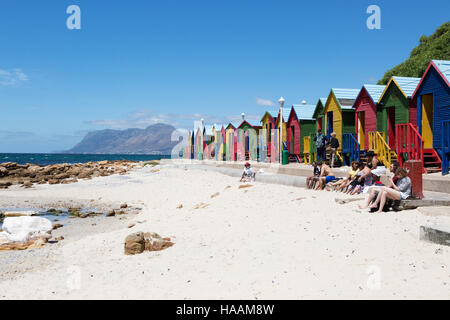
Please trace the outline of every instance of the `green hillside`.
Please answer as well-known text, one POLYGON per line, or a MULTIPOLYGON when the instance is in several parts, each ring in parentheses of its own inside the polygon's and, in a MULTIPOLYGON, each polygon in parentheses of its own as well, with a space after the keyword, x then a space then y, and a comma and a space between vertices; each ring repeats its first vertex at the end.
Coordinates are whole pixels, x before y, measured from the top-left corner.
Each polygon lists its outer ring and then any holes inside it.
POLYGON ((387 84, 391 76, 417 77, 421 77, 429 64, 431 60, 450 60, 450 22, 446 22, 435 31, 434 34, 428 37, 424 35, 419 39, 420 43, 418 46, 413 49, 408 59, 402 63, 387 71, 382 79, 378 83, 379 85, 383 85, 387 84))

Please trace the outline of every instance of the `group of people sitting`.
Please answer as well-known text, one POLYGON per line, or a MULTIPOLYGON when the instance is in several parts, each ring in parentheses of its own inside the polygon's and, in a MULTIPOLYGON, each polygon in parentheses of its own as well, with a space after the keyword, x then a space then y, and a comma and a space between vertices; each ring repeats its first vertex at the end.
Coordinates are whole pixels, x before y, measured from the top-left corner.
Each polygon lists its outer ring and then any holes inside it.
POLYGON ((306 185, 307 189, 321 190, 325 189, 329 191, 333 190, 353 195, 361 193, 371 193, 365 205, 360 207, 360 209, 376 209, 379 213, 384 209, 388 199, 395 200, 405 200, 411 196, 411 181, 406 170, 402 168, 398 162, 393 162, 390 167, 390 172, 394 174, 394 177, 390 179, 388 186, 383 185, 379 178, 386 173, 386 168, 382 166, 373 152, 367 152, 367 162, 353 162, 346 178, 336 178, 330 166, 321 161, 313 162, 313 175, 307 178, 306 185))

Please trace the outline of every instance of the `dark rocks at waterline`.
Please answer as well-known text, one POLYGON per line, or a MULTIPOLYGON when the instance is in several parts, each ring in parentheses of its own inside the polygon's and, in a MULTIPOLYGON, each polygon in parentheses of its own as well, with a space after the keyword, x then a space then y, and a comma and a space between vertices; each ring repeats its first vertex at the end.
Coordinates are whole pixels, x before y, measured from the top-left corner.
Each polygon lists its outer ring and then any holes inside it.
POLYGON ((115 210, 111 210, 105 213, 106 217, 111 217, 116 215, 115 210))
POLYGON ((143 167, 144 163, 130 161, 128 160, 119 160, 115 161, 108 161, 90 162, 82 164, 57 164, 46 166, 33 165, 29 164, 23 165, 12 162, 9 162, 0 164, 0 189, 6 189, 12 185, 21 185, 25 188, 30 188, 35 184, 44 184, 48 183, 53 185, 75 183, 80 179, 90 179, 94 177, 101 177, 116 174, 124 175, 131 170, 143 167))
POLYGON ((63 225, 58 223, 57 223, 53 225, 53 230, 55 230, 63 227, 63 225))

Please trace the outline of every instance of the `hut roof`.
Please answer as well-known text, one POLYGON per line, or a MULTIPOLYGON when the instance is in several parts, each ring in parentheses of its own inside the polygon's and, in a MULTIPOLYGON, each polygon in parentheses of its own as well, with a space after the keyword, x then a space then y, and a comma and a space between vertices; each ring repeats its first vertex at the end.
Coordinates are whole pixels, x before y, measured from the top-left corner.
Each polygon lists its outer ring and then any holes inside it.
POLYGON ((353 109, 353 105, 360 91, 359 89, 350 89, 336 88, 332 88, 331 90, 335 97, 341 109, 346 110, 351 110, 353 109))
POLYGON ((386 86, 382 85, 381 85, 364 84, 358 96, 353 105, 353 109, 355 106, 356 102, 363 91, 363 89, 365 89, 374 104, 377 104, 380 99, 386 88, 386 86))
POLYGON ((293 109, 294 109, 297 116, 298 120, 313 120, 313 117, 316 107, 315 105, 300 104, 302 105, 293 105, 293 109))
POLYGON ((429 69, 433 66, 447 84, 449 87, 450 85, 450 61, 446 60, 432 60, 429 65, 419 83, 413 93, 412 96, 413 97, 415 96, 422 82, 426 76, 429 71, 429 69))
POLYGON ((450 61, 444 60, 432 60, 432 61, 437 68, 438 70, 441 74, 447 81, 447 82, 450 86, 450 61))

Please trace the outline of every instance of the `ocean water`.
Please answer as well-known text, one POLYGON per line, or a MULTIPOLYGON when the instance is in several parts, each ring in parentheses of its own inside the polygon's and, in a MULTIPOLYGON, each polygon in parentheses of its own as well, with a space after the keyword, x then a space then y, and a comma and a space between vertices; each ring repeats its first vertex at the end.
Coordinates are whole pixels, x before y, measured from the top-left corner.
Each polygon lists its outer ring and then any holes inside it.
POLYGON ((163 158, 170 158, 170 155, 132 155, 128 154, 122 155, 114 155, 110 154, 106 155, 98 154, 52 154, 12 153, 0 153, 0 163, 9 162, 15 162, 20 164, 24 164, 28 163, 32 164, 49 165, 63 163, 67 163, 71 164, 76 163, 83 163, 95 161, 111 160, 109 161, 118 160, 143 161, 159 160, 163 158))

